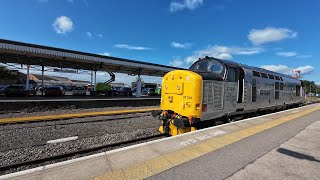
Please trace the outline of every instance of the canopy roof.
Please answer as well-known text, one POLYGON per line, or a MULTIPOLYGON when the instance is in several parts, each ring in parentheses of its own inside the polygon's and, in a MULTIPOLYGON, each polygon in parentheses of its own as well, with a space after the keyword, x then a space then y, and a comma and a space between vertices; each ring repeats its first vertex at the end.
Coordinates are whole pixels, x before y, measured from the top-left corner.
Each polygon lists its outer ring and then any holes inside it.
POLYGON ((116 73, 124 73, 132 75, 137 75, 162 76, 168 72, 175 69, 180 69, 174 67, 157 64, 138 61, 114 57, 101 55, 70 50, 39 45, 26 43, 0 39, 0 62, 7 63, 17 63, 22 64, 48 66, 55 67, 68 68, 88 70, 95 70, 111 72, 116 73))

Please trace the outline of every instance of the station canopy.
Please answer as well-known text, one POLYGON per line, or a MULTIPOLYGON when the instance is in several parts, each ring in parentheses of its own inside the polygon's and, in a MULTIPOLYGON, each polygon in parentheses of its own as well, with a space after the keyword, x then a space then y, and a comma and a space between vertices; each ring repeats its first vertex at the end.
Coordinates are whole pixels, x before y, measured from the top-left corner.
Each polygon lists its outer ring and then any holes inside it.
POLYGON ((49 66, 53 67, 68 68, 88 70, 103 71, 117 73, 125 73, 131 75, 135 75, 162 76, 168 72, 175 69, 180 69, 174 67, 145 62, 138 61, 114 57, 95 54, 82 52, 51 47, 20 42, 13 41, 9 40, 0 39, 0 62, 5 63, 16 63, 30 65, 49 66))

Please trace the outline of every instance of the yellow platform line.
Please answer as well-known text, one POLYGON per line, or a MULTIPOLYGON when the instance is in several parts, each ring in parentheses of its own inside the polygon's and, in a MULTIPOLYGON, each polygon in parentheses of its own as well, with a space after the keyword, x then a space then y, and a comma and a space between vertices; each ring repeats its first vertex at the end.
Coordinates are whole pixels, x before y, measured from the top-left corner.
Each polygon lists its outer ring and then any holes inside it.
POLYGON ((52 115, 42 116, 32 116, 28 117, 12 118, 6 118, 0 119, 0 123, 15 123, 20 122, 37 121, 56 120, 62 119, 66 119, 84 117, 102 116, 113 115, 124 114, 135 113, 146 112, 150 112, 154 110, 160 110, 160 108, 145 108, 147 109, 143 109, 125 110, 110 111, 92 112, 81 113, 69 114, 52 115))
POLYGON ((286 116, 257 125, 222 136, 217 138, 209 139, 198 144, 193 145, 177 151, 168 153, 164 155, 153 158, 142 162, 136 163, 120 169, 117 169, 113 171, 93 178, 94 180, 119 179, 144 179, 152 176, 174 167, 204 155, 231 144, 253 135, 274 127, 306 115, 316 111, 320 110, 320 107, 315 107, 310 109, 286 116))

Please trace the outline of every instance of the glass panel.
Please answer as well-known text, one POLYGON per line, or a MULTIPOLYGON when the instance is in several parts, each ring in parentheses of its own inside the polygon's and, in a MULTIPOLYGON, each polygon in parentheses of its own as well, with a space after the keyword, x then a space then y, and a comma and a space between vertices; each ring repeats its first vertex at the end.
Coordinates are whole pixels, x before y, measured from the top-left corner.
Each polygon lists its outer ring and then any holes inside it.
POLYGON ((268 78, 267 74, 263 73, 261 73, 261 76, 264 78, 268 78))
POLYGON ((209 59, 205 59, 203 60, 197 61, 197 62, 193 64, 190 68, 190 70, 197 71, 211 72, 220 75, 222 77, 224 77, 225 71, 225 66, 221 63, 213 59, 207 60, 209 59))
POLYGON ((256 71, 251 71, 253 72, 253 76, 260 77, 260 73, 256 71))
POLYGON ((232 82, 237 82, 236 71, 236 69, 234 68, 229 68, 228 70, 227 81, 232 82))
POLYGON ((199 61, 194 64, 190 67, 190 70, 201 71, 207 71, 208 61, 209 60, 202 60, 200 61, 199 61))
POLYGON ((270 79, 274 79, 274 76, 270 74, 268 74, 269 78, 270 79))

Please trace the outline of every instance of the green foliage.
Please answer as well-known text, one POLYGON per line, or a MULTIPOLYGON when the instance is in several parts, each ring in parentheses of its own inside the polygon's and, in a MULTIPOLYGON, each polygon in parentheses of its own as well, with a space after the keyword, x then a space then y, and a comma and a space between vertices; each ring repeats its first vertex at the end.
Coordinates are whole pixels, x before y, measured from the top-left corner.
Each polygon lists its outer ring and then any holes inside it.
POLYGON ((306 93, 310 93, 310 89, 312 93, 320 93, 320 88, 317 86, 316 86, 314 81, 302 80, 303 83, 305 87, 306 91, 306 93))
POLYGON ((5 67, 4 66, 0 66, 0 78, 3 79, 17 79, 18 77, 17 73, 9 70, 5 67))
POLYGON ((97 83, 97 87, 96 85, 97 91, 102 91, 111 90, 111 85, 110 85, 103 83, 97 83))

